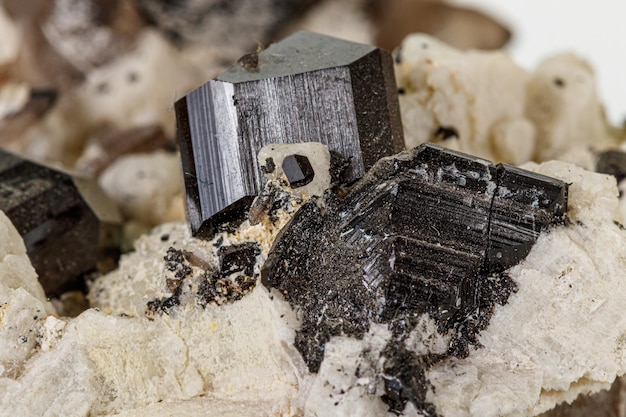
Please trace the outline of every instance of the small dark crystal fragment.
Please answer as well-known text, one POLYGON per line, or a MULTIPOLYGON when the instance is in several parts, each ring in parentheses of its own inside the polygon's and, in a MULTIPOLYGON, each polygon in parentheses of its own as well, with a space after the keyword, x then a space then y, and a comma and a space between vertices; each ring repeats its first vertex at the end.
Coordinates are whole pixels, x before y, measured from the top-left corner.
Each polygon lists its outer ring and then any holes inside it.
POLYGON ((30 259, 48 296, 55 296, 64 291, 82 286, 80 277, 98 268, 108 270, 114 267, 118 254, 120 215, 115 206, 92 180, 76 177, 62 171, 29 161, 5 151, 0 151, 0 208, 12 222, 23 238, 30 259))
POLYGON ((258 151, 267 144, 321 142, 350 162, 345 174, 346 181, 352 182, 361 177, 378 159, 401 151, 404 147, 392 60, 389 53, 372 46, 363 45, 307 32, 299 32, 258 53, 258 67, 254 72, 237 64, 215 79, 198 88, 176 103, 177 124, 187 197, 187 213, 194 235, 209 238, 229 224, 237 226, 243 219, 253 199, 262 188, 265 181, 263 171, 257 160, 258 151))
POLYGON ((283 171, 285 174, 291 188, 297 188, 310 183, 313 179, 315 175, 314 171, 307 157, 300 155, 290 155, 283 160, 282 167, 283 171))
POLYGON ((472 345, 477 345, 477 333, 487 326, 495 304, 505 304, 516 285, 504 272, 527 255, 540 233, 552 224, 562 221, 566 213, 567 185, 561 181, 506 165, 495 166, 488 161, 425 143, 418 148, 379 161, 345 198, 328 197, 323 212, 312 199, 305 203, 275 242, 261 273, 263 285, 277 289, 301 313, 302 324, 296 335, 295 343, 311 371, 316 372, 322 361, 325 343, 334 335, 346 335, 360 338, 367 332, 371 323, 386 323, 395 337, 386 349, 390 362, 384 365, 385 397, 392 411, 400 412, 408 400, 414 402, 418 409, 428 410, 430 405, 424 403, 426 385, 417 369, 449 356, 465 357, 472 345), (437 358, 412 356, 400 348, 422 314, 428 314, 436 323, 441 333, 452 335, 447 354, 437 358), (394 358, 398 353, 411 360, 400 365, 394 358))
POLYGON ((626 153, 619 150, 608 150, 599 154, 596 160, 596 171, 600 173, 612 175, 616 178, 617 184, 626 178, 626 153))
POLYGON ((218 254, 220 261, 220 273, 223 277, 227 277, 233 274, 248 276, 253 276, 253 268, 257 257, 260 253, 260 249, 258 243, 254 242, 243 243, 243 244, 224 247, 219 249, 218 254))
POLYGON ((192 271, 182 251, 174 248, 170 247, 167 252, 164 258, 165 262, 166 269, 174 273, 174 277, 179 280, 184 278, 188 276, 192 271))
POLYGON ((256 71, 258 66, 259 61, 257 53, 249 53, 244 55, 237 61, 239 65, 240 65, 244 68, 250 71, 256 71))
POLYGON ((434 135, 435 138, 441 140, 445 140, 453 138, 459 139, 459 134, 455 127, 448 127, 440 126, 437 130, 434 135))

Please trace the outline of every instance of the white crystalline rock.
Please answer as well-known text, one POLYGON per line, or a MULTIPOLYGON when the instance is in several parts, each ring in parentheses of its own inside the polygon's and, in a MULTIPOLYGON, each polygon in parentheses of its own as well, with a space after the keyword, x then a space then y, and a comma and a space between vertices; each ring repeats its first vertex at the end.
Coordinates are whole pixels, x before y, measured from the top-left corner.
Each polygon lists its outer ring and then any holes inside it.
MULTIPOLYGON (((30 416, 51 415, 96 416, 120 414, 126 416, 170 416, 174 413, 197 416, 261 415, 274 416, 297 415, 302 408, 301 394, 310 383, 302 360, 293 346, 296 318, 290 308, 272 299, 264 287, 259 286, 240 301, 220 306, 212 305, 202 308, 193 299, 183 302, 169 313, 147 317, 143 314, 149 298, 164 295, 164 254, 169 246, 191 250, 197 256, 210 256, 209 246, 191 238, 186 224, 170 224, 162 226, 136 243, 137 251, 123 259, 119 270, 102 278, 91 289, 93 302, 100 310, 90 309, 66 323, 56 319, 47 319, 38 339, 41 349, 24 364, 24 371, 16 378, 0 378, 0 416, 30 416)), ((230 239, 247 238, 246 233, 242 233, 230 239)))
POLYGON ((178 154, 158 151, 150 154, 132 154, 121 156, 104 171, 99 179, 99 183, 104 190, 118 205, 125 217, 138 220, 145 224, 152 225, 185 219, 182 189, 182 169, 180 165, 180 158, 178 154))
POLYGON ((592 168, 586 159, 581 160, 581 153, 577 150, 588 144, 598 147, 606 146, 610 141, 602 106, 599 100, 593 70, 587 61, 571 53, 563 53, 548 58, 542 62, 532 74, 528 86, 525 114, 535 125, 537 132, 537 145, 535 153, 536 159, 541 161, 557 158, 582 165, 587 168, 592 168))
MULTIPOLYGON (((107 315, 90 309, 67 324, 65 332, 52 350, 35 356, 27 363, 26 370, 17 380, 0 379, 0 415, 5 416, 65 415, 107 415, 140 408, 161 402, 188 400, 206 395, 223 402, 239 400, 262 404, 279 415, 296 406, 299 384, 292 358, 284 346, 282 323, 272 307, 268 295, 261 289, 240 302, 224 307, 205 310, 192 306, 180 311, 177 317, 161 316, 152 321, 145 318, 128 318, 107 315)), ((221 415, 214 405, 212 415, 221 415)))
POLYGON ((619 215, 617 208, 617 191, 614 178, 588 172, 569 164, 552 161, 541 165, 529 164, 526 168, 569 182, 569 225, 557 227, 540 236, 527 258, 508 271, 518 286, 518 291, 512 294, 505 306, 497 306, 488 328, 480 333, 479 338, 482 348, 473 350, 467 359, 449 359, 431 369, 427 375, 434 388, 428 396, 442 416, 530 416, 548 410, 561 401, 573 401, 578 394, 593 392, 609 387, 616 376, 626 373, 626 275, 626 257, 621 253, 626 247, 626 232, 613 223, 619 215))
MULTIPOLYGON (((391 333, 385 325, 373 324, 362 340, 346 337, 334 337, 325 346, 324 360, 311 388, 306 405, 305 417, 323 417, 327 416, 346 417, 376 417, 381 416, 392 417, 396 415, 388 411, 388 406, 380 400, 380 396, 384 395, 383 372, 381 368, 384 362, 380 354, 391 338, 391 333)), ((406 347, 419 354, 443 354, 448 350, 449 335, 438 334, 435 322, 425 314, 419 319, 415 328, 405 342, 406 347)), ((411 403, 404 410, 403 416, 411 417, 419 415, 411 403)))
POLYGON ((439 127, 455 129, 459 137, 446 139, 439 142, 443 146, 480 156, 488 159, 513 163, 526 162, 533 154, 535 143, 535 130, 533 125, 524 115, 524 111, 528 73, 516 64, 503 52, 461 51, 451 47, 427 35, 415 34, 407 36, 396 52, 396 76, 398 87, 405 91, 399 97, 407 148, 411 148, 434 138, 439 127))
POLYGON ((27 255, 25 247, 20 236, 4 213, 0 210, 0 377, 14 377, 21 372, 25 360, 31 356, 36 346, 36 338, 39 332, 40 320, 55 312, 51 304, 47 302, 43 289, 38 281, 36 272, 31 265, 27 255))
POLYGON ((613 141, 598 96, 595 77, 590 64, 583 59, 570 53, 557 54, 546 59, 530 74, 518 66, 503 51, 460 51, 426 35, 415 34, 407 37, 396 52, 396 75, 398 87, 405 91, 399 97, 407 147, 411 148, 429 140, 444 146, 500 162, 520 164, 530 160, 543 161, 557 158, 589 169, 593 169, 593 154, 590 149, 603 149, 613 141), (437 134, 439 127, 456 129, 459 138, 441 139, 437 134))
MULTIPOLYGON (((90 305, 110 314, 143 317, 146 310, 147 302, 156 298, 160 298, 170 294, 165 287, 164 279, 165 267, 163 259, 169 246, 184 248, 189 246, 190 234, 188 225, 181 223, 177 224, 166 224, 156 228, 149 233, 139 238, 134 244, 135 252, 121 257, 118 269, 96 280, 91 286, 89 294, 90 305)), ((201 256, 213 261, 211 252, 202 246, 196 246, 193 252, 202 252, 201 256)))
POLYGON ((369 355, 377 358, 389 339, 391 334, 384 325, 374 324, 362 341, 347 337, 335 337, 325 345, 325 355, 316 379, 312 386, 306 406, 305 416, 310 417, 341 416, 349 416, 370 417, 385 416, 390 417, 395 415, 387 412, 388 407, 378 398, 383 393, 384 387, 382 381, 376 373, 377 369, 369 369, 368 359, 362 353, 367 349, 369 355), (361 367, 366 370, 364 375, 360 375, 358 369, 361 367))

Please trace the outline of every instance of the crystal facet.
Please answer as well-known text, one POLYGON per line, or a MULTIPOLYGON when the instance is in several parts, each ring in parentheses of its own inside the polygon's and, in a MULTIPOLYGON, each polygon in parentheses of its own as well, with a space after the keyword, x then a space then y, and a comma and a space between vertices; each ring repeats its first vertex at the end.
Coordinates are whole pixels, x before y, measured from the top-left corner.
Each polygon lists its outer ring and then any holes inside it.
POLYGON ((259 63, 253 70, 237 64, 215 79, 198 88, 176 103, 177 125, 187 193, 187 213, 194 234, 201 237, 210 237, 226 223, 236 224, 245 218, 245 212, 264 184, 264 173, 256 159, 259 149, 268 144, 320 142, 350 162, 346 172, 346 181, 355 181, 380 158, 401 151, 404 147, 392 60, 389 53, 372 46, 363 45, 306 32, 299 32, 257 54, 259 63))
POLYGON ((80 284, 80 277, 99 268, 112 269, 117 256, 120 216, 115 206, 92 180, 72 176, 68 173, 29 161, 5 151, 0 151, 0 208, 13 223, 22 236, 32 263, 47 294, 53 296, 80 284))
POLYGON ((298 188, 308 184, 313 180, 315 174, 310 162, 306 156, 298 155, 297 154, 288 156, 283 160, 282 167, 290 186, 293 188, 298 188))
POLYGON ((423 401, 425 392, 414 392, 426 388, 414 382, 423 376, 423 368, 437 359, 403 355, 402 342, 415 327, 417 318, 427 313, 435 322, 440 332, 452 336, 446 355, 463 357, 477 341, 477 333, 487 326, 495 304, 504 304, 516 286, 504 271, 525 257, 542 231, 552 224, 563 220, 567 202, 567 185, 561 181, 505 165, 494 166, 491 162, 426 143, 417 148, 379 161, 345 198, 327 197, 326 207, 322 211, 313 199, 306 202, 275 242, 260 275, 265 286, 278 289, 301 315, 303 323, 297 333, 295 343, 311 371, 317 371, 323 358, 325 343, 334 335, 361 337, 369 330, 370 323, 385 323, 395 336, 386 349, 389 358, 406 357, 409 364, 386 363, 386 399, 392 410, 401 411, 408 401, 423 401))

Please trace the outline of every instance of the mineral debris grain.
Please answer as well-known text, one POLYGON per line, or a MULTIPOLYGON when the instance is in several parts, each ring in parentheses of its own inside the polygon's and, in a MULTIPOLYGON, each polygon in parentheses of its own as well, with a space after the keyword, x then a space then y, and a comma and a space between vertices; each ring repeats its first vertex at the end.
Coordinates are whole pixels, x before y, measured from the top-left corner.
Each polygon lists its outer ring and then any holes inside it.
POLYGON ((177 122, 187 196, 187 213, 194 235, 210 238, 225 225, 238 225, 243 220, 252 201, 264 184, 263 172, 256 159, 261 147, 270 144, 320 142, 350 161, 346 181, 353 181, 361 177, 381 157, 391 155, 404 149, 392 60, 389 53, 372 46, 358 44, 303 31, 295 34, 259 53, 255 65, 239 64, 195 90, 176 103, 177 122))

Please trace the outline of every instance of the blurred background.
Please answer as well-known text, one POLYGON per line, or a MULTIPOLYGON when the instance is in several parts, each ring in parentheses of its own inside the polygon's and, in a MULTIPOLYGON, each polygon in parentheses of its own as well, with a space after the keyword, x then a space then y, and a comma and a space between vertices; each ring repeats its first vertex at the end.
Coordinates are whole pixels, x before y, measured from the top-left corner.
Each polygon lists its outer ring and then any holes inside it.
POLYGON ((621 125, 626 117, 626 84, 625 80, 626 58, 626 27, 623 20, 626 15, 626 2, 607 0, 583 1, 552 0, 548 1, 537 0, 515 1, 483 0, 456 0, 452 2, 458 6, 479 8, 498 20, 511 30, 513 36, 510 43, 505 47, 512 55, 516 62, 528 69, 533 69, 545 56, 569 49, 590 61, 596 73, 600 94, 610 120, 615 124, 621 125))
MULTIPOLYGON (((144 167, 132 160, 122 169, 120 160, 129 155, 162 153, 170 162, 172 172, 177 170, 174 102, 235 63, 244 54, 258 51, 295 30, 306 29, 394 50, 408 34, 416 32, 428 33, 459 49, 504 49, 512 54, 513 60, 531 73, 547 55, 569 50, 587 59, 595 70, 600 95, 610 122, 621 127, 626 114, 626 89, 622 81, 626 46, 626 30, 621 21, 626 14, 626 3, 604 0, 591 2, 556 0, 529 0, 522 2, 490 0, 64 0, 0 0, 0 146, 41 161, 61 166, 98 179, 110 193, 118 193, 132 173, 147 179, 144 167)), ((147 222, 153 224, 182 217, 179 203, 147 222)), ((144 212, 126 208, 124 214, 133 218, 144 212)), ((172 178, 171 193, 179 193, 178 179, 172 178)), ((172 176, 163 174, 168 178, 155 180, 153 188, 163 189, 162 182, 172 176)), ((131 205, 132 199, 119 195, 120 204, 131 205)), ((147 185, 138 185, 135 194, 150 189, 147 185)), ((156 163, 154 177, 163 171, 156 163)), ((622 138, 622 130, 613 136, 622 138)))

